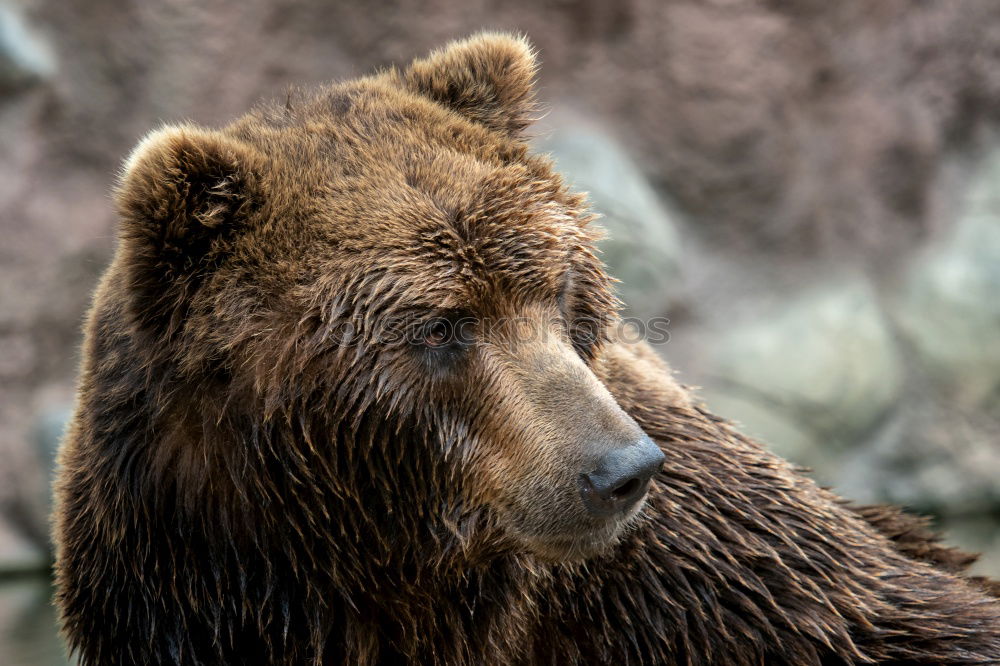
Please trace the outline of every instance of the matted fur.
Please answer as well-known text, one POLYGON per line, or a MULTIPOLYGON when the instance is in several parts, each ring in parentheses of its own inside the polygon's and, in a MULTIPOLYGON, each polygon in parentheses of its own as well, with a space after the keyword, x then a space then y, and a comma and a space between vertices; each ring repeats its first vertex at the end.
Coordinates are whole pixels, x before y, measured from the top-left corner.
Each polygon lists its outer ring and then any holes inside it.
POLYGON ((520 134, 530 118, 535 56, 522 39, 488 33, 449 46, 408 67, 290 97, 285 105, 260 107, 222 130, 177 125, 152 133, 126 162, 117 196, 121 217, 120 247, 95 296, 89 320, 76 414, 61 453, 56 509, 57 599, 64 633, 83 664, 731 664, 985 664, 1000 661, 1000 609, 986 582, 961 577, 972 557, 938 545, 920 522, 887 508, 853 508, 698 405, 648 346, 615 340, 616 303, 593 244, 597 236, 582 198, 567 191, 547 159, 531 155, 520 134), (604 527, 582 514, 570 485, 595 431, 631 438, 641 426, 667 457, 641 513, 604 527), (385 335, 392 322, 422 321, 434 313, 498 322, 520 320, 537 334, 529 338, 500 326, 475 328, 473 340, 444 353, 385 335))

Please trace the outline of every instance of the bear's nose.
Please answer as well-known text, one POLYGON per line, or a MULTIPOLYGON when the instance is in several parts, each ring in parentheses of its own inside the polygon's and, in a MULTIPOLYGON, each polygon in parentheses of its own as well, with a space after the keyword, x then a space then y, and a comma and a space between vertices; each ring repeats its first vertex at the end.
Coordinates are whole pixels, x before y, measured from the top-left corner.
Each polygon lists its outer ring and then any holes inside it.
POLYGON ((580 474, 579 478, 581 493, 585 506, 592 514, 602 516, 611 516, 617 513, 622 513, 633 507, 644 495, 652 477, 662 466, 665 456, 656 444, 644 434, 639 440, 627 446, 614 449, 603 455, 593 471, 580 474))

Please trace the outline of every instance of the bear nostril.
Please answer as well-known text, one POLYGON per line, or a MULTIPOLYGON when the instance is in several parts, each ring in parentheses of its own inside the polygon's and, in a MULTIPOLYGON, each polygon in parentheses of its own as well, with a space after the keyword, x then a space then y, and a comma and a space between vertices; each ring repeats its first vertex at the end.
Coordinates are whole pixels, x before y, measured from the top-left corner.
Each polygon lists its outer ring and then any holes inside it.
POLYGON ((625 512, 634 506, 644 495, 652 477, 662 466, 664 456, 657 445, 647 437, 643 437, 629 446, 614 449, 604 454, 599 460, 594 470, 580 475, 580 490, 586 508, 594 515, 609 516, 625 512))
POLYGON ((641 483, 638 478, 631 478, 620 486, 612 490, 612 497, 615 499, 625 498, 631 496, 639 487, 641 483))

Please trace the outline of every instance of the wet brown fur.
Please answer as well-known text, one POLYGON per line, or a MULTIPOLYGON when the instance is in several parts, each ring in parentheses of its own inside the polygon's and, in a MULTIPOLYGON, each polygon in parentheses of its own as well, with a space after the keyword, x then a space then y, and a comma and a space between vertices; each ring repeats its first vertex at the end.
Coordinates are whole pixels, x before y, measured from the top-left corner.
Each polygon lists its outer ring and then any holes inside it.
POLYGON ((851 507, 696 404, 647 345, 624 343, 612 334, 616 303, 593 245, 597 235, 581 197, 567 191, 546 158, 530 155, 521 133, 530 120, 535 57, 522 39, 486 34, 448 47, 408 67, 290 97, 289 104, 258 109, 220 131, 189 126, 167 127, 144 140, 125 166, 117 196, 121 217, 119 252, 98 289, 89 320, 76 416, 61 453, 56 520, 58 604, 64 633, 84 664, 796 664, 985 664, 1000 661, 1000 606, 988 593, 990 582, 962 578, 970 557, 939 545, 921 522, 886 507, 851 507), (601 522, 581 512, 573 479, 603 439, 635 437, 641 427, 668 457, 641 511, 614 523, 601 522), (420 321, 475 316, 474 343, 434 351, 420 345, 420 321), (405 340, 384 336, 399 320, 407 323, 405 340))

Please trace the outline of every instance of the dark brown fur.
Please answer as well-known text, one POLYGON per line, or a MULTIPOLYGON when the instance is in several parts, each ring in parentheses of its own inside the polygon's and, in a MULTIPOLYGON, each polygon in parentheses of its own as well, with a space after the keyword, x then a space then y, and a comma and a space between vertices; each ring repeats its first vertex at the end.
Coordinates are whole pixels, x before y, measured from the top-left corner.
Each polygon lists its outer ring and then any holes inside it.
POLYGON ((647 345, 622 343, 613 334, 616 304, 593 245, 596 235, 581 197, 566 190, 546 159, 530 155, 520 133, 529 121, 535 62, 524 41, 483 34, 407 67, 328 88, 250 113, 223 130, 169 127, 146 138, 126 164, 117 196, 122 218, 119 251, 98 289, 89 321, 77 412, 62 453, 56 519, 58 602, 65 634, 85 664, 575 664, 982 664, 1000 661, 1000 605, 985 592, 988 582, 963 579, 968 556, 938 545, 921 524, 890 509, 851 507, 696 404, 647 345), (635 438, 642 428, 668 457, 643 509, 610 522, 583 513, 574 480, 607 438, 635 438), (429 345, 424 326, 433 316, 477 321, 467 339, 444 350, 429 345))

